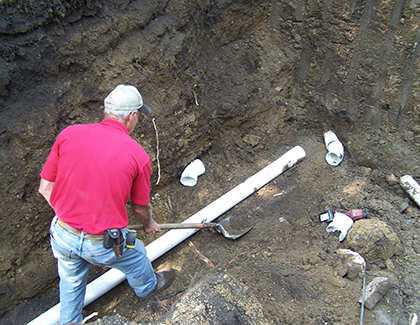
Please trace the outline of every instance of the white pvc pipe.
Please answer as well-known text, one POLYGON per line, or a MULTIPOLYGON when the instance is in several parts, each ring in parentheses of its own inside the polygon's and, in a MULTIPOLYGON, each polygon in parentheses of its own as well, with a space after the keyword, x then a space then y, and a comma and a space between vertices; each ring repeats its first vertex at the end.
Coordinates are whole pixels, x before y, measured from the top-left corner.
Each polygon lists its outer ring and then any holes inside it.
POLYGON ((400 184, 401 186, 416 204, 420 207, 420 185, 416 182, 412 176, 409 175, 405 175, 400 178, 400 184))
POLYGON ((337 166, 340 164, 343 159, 344 153, 344 147, 336 135, 332 130, 325 132, 324 134, 324 141, 328 151, 326 158, 327 163, 333 166, 337 166))
MULTIPOLYGON (((231 190, 214 201, 210 204, 183 222, 186 223, 201 223, 205 218, 206 222, 211 222, 240 202, 255 192, 288 169, 292 167, 306 157, 305 151, 301 146, 296 146, 284 154, 279 158, 231 190)), ((146 247, 148 257, 152 262, 199 230, 200 229, 176 229, 169 231, 148 245, 146 247)), ((115 269, 110 270, 87 285, 87 289, 85 297, 84 306, 89 304, 96 299, 120 283, 125 280, 125 275, 121 272, 115 269)), ((55 325, 59 318, 60 312, 60 303, 48 310, 26 325, 55 325)))

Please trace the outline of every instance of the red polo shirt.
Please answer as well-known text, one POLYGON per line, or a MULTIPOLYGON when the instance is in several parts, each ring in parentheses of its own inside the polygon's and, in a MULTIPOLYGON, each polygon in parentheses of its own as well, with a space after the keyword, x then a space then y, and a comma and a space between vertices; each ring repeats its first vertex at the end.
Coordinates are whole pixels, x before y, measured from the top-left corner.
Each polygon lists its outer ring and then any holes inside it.
POLYGON ((51 195, 50 201, 59 219, 79 230, 92 234, 103 234, 106 229, 115 228, 125 228, 128 224, 126 205, 130 197, 133 202, 139 205, 145 205, 149 203, 150 197, 150 182, 151 168, 150 157, 138 143, 130 137, 127 130, 123 124, 111 119, 105 119, 99 124, 77 125, 69 126, 60 133, 51 150, 40 176, 47 181, 55 182, 51 195))

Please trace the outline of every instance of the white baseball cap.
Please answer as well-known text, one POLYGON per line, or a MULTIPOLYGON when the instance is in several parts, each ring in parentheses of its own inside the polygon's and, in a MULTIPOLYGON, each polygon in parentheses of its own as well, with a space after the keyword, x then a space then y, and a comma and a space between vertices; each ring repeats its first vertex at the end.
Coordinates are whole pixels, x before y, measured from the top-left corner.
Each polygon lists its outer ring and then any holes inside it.
POLYGON ((105 98, 104 103, 105 108, 113 110, 128 111, 132 111, 139 110, 146 114, 151 114, 151 109, 143 103, 142 97, 136 87, 129 85, 119 85, 105 98))

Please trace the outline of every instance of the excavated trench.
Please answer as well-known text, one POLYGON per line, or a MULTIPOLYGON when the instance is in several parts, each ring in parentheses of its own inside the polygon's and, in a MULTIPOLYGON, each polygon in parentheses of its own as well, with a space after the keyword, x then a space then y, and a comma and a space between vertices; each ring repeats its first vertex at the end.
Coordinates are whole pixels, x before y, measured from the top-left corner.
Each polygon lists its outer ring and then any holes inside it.
MULTIPOLYGON (((183 221, 297 145, 304 147, 307 158, 226 213, 238 226, 252 225, 254 230, 235 242, 202 230, 153 263, 156 269, 170 265, 178 270, 176 280, 166 292, 149 299, 138 299, 125 282, 85 308, 86 316, 97 310, 99 317, 122 315, 121 324, 139 323, 205 324, 209 323, 258 324, 359 324, 362 278, 349 278, 336 250, 347 247, 361 254, 367 262, 367 283, 380 276, 389 278, 390 287, 372 310, 365 309, 364 324, 408 324, 414 313, 420 314, 419 276, 420 272, 419 208, 398 184, 399 177, 408 174, 420 180, 420 105, 419 78, 420 4, 418 0, 368 1, 238 1, 224 0, 172 1, 42 1, 1 1, 0 38, 0 188, 1 192, 0 301, 1 324, 25 324, 58 303, 56 264, 49 249, 48 227, 54 213, 37 192, 40 170, 58 133, 69 124, 100 122, 103 99, 118 83, 133 84, 139 89, 146 104, 152 108, 153 116, 140 124, 132 135, 152 157, 152 207, 158 223, 183 221), (342 212, 364 208, 371 210, 369 219, 356 221, 346 240, 340 243, 337 234, 327 233, 317 214, 329 209, 342 212), (335 168, 326 163, 323 133, 333 129, 346 149, 343 162, 335 168), (207 168, 195 187, 183 187, 178 180, 184 167, 196 157, 202 160, 207 168)), ((108 271, 92 266, 90 280, 108 271)), ((159 236, 137 235, 146 245, 159 236)))

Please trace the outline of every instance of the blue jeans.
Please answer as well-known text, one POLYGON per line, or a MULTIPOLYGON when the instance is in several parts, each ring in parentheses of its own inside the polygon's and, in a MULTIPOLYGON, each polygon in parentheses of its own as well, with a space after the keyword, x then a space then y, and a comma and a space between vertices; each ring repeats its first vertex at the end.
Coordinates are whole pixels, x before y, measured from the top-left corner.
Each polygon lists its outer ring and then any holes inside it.
MULTIPOLYGON (((113 250, 104 248, 101 240, 93 239, 84 239, 82 235, 79 237, 69 232, 60 226, 57 222, 56 216, 52 221, 50 231, 52 252, 58 263, 58 272, 60 279, 59 289, 60 291, 60 314, 59 323, 64 324, 72 322, 77 323, 81 323, 83 319, 82 314, 86 289, 87 276, 90 264, 118 269, 125 274, 129 284, 134 290, 137 296, 144 297, 153 291, 156 285, 156 279, 151 262, 148 258, 143 243, 137 239, 134 248, 125 248, 122 258, 117 259, 113 250)), ((126 237, 127 229, 123 229, 124 238, 126 237)))

